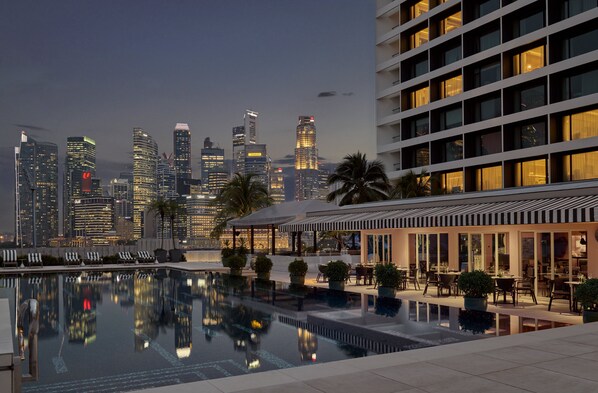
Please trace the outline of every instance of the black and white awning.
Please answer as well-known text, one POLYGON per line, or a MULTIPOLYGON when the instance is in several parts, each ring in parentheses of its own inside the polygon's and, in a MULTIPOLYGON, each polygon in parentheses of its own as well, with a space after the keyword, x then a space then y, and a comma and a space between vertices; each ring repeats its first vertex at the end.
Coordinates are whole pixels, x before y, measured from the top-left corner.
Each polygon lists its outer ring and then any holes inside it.
POLYGON ((552 198, 466 204, 455 204, 444 206, 388 209, 375 212, 358 212, 354 209, 350 212, 337 212, 327 215, 319 214, 296 220, 280 225, 279 229, 286 232, 309 231, 330 231, 334 230, 351 231, 396 228, 416 228, 439 227, 541 224, 597 222, 598 216, 598 195, 586 195, 582 196, 558 197, 552 198))

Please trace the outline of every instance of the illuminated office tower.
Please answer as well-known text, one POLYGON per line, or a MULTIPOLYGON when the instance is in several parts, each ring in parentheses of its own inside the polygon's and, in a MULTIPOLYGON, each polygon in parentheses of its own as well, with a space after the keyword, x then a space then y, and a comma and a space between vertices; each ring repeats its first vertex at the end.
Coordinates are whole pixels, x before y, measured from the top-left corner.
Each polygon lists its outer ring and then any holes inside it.
POLYGON ((394 181, 412 171, 418 174, 424 171, 432 175, 432 193, 455 193, 507 189, 598 178, 598 2, 577 0, 505 1, 496 0, 474 1, 379 1, 376 16, 376 74, 377 140, 378 158, 384 163, 389 178, 394 181))
POLYGON ((269 186, 269 177, 270 161, 267 152, 266 144, 254 144, 252 145, 246 145, 245 147, 244 174, 252 174, 256 175, 253 179, 260 181, 267 189, 269 186))
POLYGON ((159 158, 157 166, 157 187, 158 197, 165 199, 170 199, 178 197, 177 190, 177 182, 176 171, 172 157, 164 153, 159 158))
POLYGON ((313 116, 299 116, 296 132, 295 165, 295 200, 299 201, 304 200, 319 199, 318 166, 318 151, 316 145, 316 130, 313 116))
POLYGON ((192 179, 191 152, 191 133, 188 124, 184 123, 177 123, 175 127, 173 135, 174 137, 174 166, 176 171, 177 185, 177 191, 179 195, 183 195, 184 184, 190 179, 192 179))
POLYGON ((80 198, 74 199, 73 204, 74 217, 73 236, 85 239, 87 245, 87 239, 94 245, 109 245, 107 237, 110 232, 114 230, 115 223, 114 204, 114 198, 110 197, 94 197, 92 198, 80 198))
POLYGON ((109 186, 109 196, 114 198, 115 221, 122 218, 130 218, 132 215, 132 185, 128 179, 119 178, 117 179, 111 179, 109 186))
POLYGON ((17 245, 33 245, 40 246, 47 245, 49 240, 58 236, 58 149, 56 144, 45 142, 38 142, 26 135, 25 131, 22 131, 20 145, 15 150, 15 233, 17 245), (35 243, 33 239, 33 225, 35 225, 35 243), (33 204, 33 198, 35 198, 35 204, 33 204))
POLYGON ((224 158, 224 149, 213 146, 213 142, 211 142, 209 138, 204 139, 204 146, 201 150, 201 160, 200 164, 201 168, 201 180, 203 189, 211 192, 216 193, 225 185, 228 180, 228 174, 225 167, 224 158))
POLYGON ((284 177, 282 168, 278 168, 276 169, 272 169, 270 175, 270 187, 269 194, 272 199, 274 204, 278 204, 285 201, 285 196, 284 177))
MULTIPOLYGON (((158 148, 156 143, 149 134, 140 128, 134 128, 133 133, 133 212, 134 238, 137 239, 144 237, 144 227, 146 210, 150 203, 157 198, 157 174, 158 148)), ((147 236, 153 235, 148 233, 147 236)))
POLYGON ((92 190, 92 180, 95 176, 96 172, 96 144, 94 140, 85 136, 67 137, 67 146, 63 186, 63 228, 64 236, 68 238, 74 236, 73 231, 74 219, 75 221, 73 204, 75 199, 81 198, 90 194, 92 190))
POLYGON ((237 173, 246 174, 244 165, 246 152, 244 147, 248 145, 253 145, 257 143, 258 117, 258 113, 251 110, 246 110, 244 116, 244 124, 233 128, 233 173, 237 173))

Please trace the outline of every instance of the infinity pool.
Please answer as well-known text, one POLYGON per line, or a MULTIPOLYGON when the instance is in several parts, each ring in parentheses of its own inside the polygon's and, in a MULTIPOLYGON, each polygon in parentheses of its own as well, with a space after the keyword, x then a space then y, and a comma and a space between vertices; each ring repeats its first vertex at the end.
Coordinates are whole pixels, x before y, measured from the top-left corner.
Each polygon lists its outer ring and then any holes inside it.
MULTIPOLYGON (((176 270, 155 269, 126 272, 109 272, 0 276, 0 286, 16 289, 18 303, 33 297, 40 302, 39 365, 39 381, 24 383, 24 392, 112 392, 133 390, 319 363, 432 346, 561 326, 565 324, 506 315, 467 311, 433 304, 394 299, 380 300, 371 296, 292 285, 270 281, 265 282, 209 273, 189 273, 176 270)), ((27 371, 27 359, 23 366, 27 371)))

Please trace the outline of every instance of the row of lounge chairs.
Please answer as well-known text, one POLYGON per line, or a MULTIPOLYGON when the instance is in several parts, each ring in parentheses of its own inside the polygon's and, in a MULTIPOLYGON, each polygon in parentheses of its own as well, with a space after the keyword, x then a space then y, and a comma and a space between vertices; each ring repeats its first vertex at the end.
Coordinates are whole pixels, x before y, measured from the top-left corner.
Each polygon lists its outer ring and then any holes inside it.
MULTIPOLYGON (((81 258, 78 252, 66 252, 64 256, 64 266, 97 265, 103 265, 104 260, 99 252, 87 252, 85 258, 81 258)), ((148 251, 140 251, 135 255, 129 252, 119 252, 117 262, 125 264, 132 263, 132 264, 141 263, 157 263, 156 256, 148 251)), ((18 268, 18 258, 16 250, 2 250, 2 266, 18 268)), ((27 267, 43 267, 42 254, 34 252, 27 254, 27 267)), ((21 267, 25 267, 22 263, 21 267)))

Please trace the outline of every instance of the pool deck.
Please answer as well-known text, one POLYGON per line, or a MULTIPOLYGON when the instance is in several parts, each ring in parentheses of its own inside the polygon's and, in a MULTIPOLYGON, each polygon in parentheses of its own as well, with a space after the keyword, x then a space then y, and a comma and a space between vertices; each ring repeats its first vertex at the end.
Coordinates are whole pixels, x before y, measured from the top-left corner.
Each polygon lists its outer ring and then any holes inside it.
MULTIPOLYGON (((543 392, 598 392, 598 323, 582 325, 580 316, 568 312, 568 307, 563 301, 553 304, 553 311, 548 312, 544 299, 539 299, 540 305, 534 305, 529 298, 522 297, 518 306, 506 305, 488 306, 488 311, 570 323, 574 326, 451 344, 441 346, 306 366, 141 390, 145 393, 203 392, 208 393, 243 392, 291 392, 311 393, 334 392, 403 392, 407 393, 456 392, 543 392)), ((462 306, 462 297, 437 297, 433 295, 422 296, 421 291, 400 291, 397 297, 451 306, 462 306)), ((147 267, 165 267, 193 271, 225 271, 220 264, 202 263, 155 264, 147 267)), ((105 265, 85 270, 137 269, 145 265, 105 265)), ((348 284, 346 290, 359 293, 376 294, 373 286, 359 286, 348 284)), ((273 272, 271 278, 278 281, 288 281, 288 274, 273 272)), ((75 271, 80 269, 45 267, 42 272, 75 271)), ((327 283, 315 283, 315 274, 307 277, 306 284, 326 287, 327 283)))

